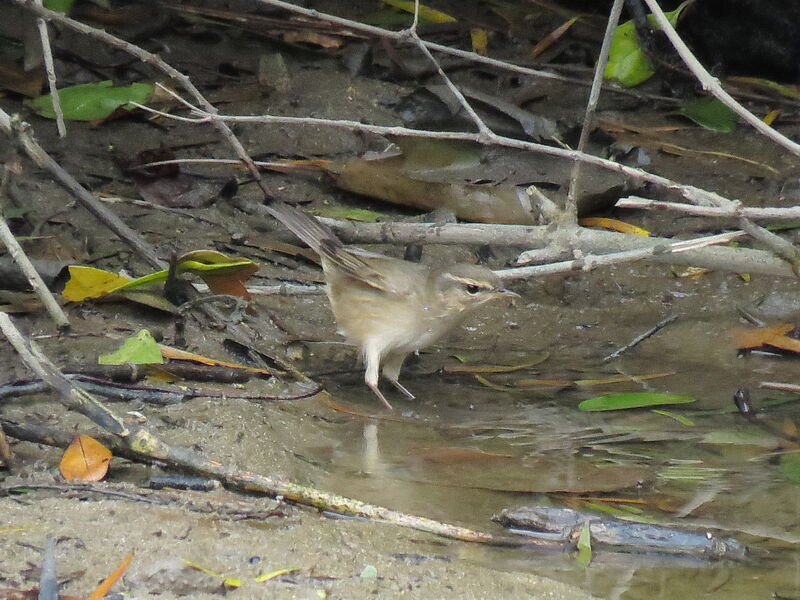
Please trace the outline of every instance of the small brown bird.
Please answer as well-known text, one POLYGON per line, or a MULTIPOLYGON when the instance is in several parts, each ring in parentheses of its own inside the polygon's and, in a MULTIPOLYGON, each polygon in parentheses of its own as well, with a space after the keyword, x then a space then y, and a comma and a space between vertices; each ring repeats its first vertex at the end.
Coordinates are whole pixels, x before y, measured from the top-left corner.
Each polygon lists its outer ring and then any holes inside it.
POLYGON ((327 284, 327 292, 339 330, 350 342, 359 348, 365 365, 365 382, 387 408, 392 408, 378 387, 380 366, 384 377, 409 398, 415 398, 398 380, 402 364, 409 353, 431 345, 452 330, 477 308, 492 299, 519 295, 501 287, 498 277, 488 268, 467 264, 456 264, 440 268, 434 268, 344 245, 335 235, 318 221, 300 210, 281 202, 275 202, 267 206, 269 212, 320 255, 327 284))

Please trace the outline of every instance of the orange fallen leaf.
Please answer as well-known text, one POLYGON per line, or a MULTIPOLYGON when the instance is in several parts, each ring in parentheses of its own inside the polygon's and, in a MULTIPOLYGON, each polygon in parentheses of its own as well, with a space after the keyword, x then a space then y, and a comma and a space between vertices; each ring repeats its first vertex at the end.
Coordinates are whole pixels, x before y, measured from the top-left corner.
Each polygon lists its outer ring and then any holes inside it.
POLYGON ((579 224, 584 227, 598 227, 622 233, 626 233, 645 236, 649 236, 650 232, 644 229, 628 223, 615 219, 600 217, 594 218, 585 218, 579 220, 579 224))
POLYGON ((65 480, 99 481, 103 479, 107 473, 112 456, 112 452, 92 437, 81 434, 74 437, 69 447, 65 450, 60 463, 60 471, 65 480))
POLYGON ((119 578, 124 574, 133 558, 133 553, 130 553, 124 558, 120 564, 92 593, 87 596, 87 600, 100 600, 105 597, 110 589, 119 578))
POLYGON ((793 351, 800 351, 800 340, 794 340, 786 335, 794 329, 794 324, 785 323, 768 327, 742 331, 733 332, 733 336, 739 348, 745 350, 761 348, 765 346, 772 346, 778 348, 789 349, 793 351), (796 349, 784 348, 787 340, 795 343, 787 345, 794 345, 796 349))

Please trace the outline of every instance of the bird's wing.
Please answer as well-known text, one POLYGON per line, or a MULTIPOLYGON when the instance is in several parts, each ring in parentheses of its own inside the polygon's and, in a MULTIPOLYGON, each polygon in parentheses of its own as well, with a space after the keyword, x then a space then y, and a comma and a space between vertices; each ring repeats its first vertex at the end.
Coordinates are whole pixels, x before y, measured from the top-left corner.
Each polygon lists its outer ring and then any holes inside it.
POLYGON ((348 276, 364 283, 371 287, 390 293, 398 293, 397 289, 387 281, 386 277, 369 264, 368 258, 381 258, 387 260, 394 260, 379 254, 369 252, 359 249, 345 247, 336 235, 315 218, 294 207, 279 201, 275 201, 266 205, 267 211, 313 249, 322 257, 348 276))

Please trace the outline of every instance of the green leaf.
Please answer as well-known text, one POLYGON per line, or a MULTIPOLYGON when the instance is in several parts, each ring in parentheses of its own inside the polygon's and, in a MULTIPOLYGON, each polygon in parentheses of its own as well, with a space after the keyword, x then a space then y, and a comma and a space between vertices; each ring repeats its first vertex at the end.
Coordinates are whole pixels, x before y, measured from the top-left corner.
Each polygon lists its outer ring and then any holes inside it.
POLYGON ((76 0, 43 0, 43 6, 47 9, 65 14, 69 13, 75 1, 76 0))
POLYGON ((650 412, 663 416, 671 418, 684 425, 689 426, 694 426, 694 421, 686 416, 675 413, 670 411, 664 410, 655 409, 650 412))
POLYGON ((594 397, 586 400, 579 404, 579 409, 585 411, 604 411, 628 409, 645 407, 668 404, 680 404, 691 403, 695 401, 694 397, 674 394, 641 392, 639 393, 628 393, 612 394, 594 397))
POLYGON ((711 96, 703 96, 686 101, 676 113, 689 119, 704 128, 709 130, 728 133, 735 130, 738 119, 738 115, 731 109, 715 97, 711 96))
POLYGON ((592 556, 591 539, 590 524, 588 521, 582 526, 577 544, 578 552, 576 560, 584 566, 588 566, 591 560, 592 556))
POLYGON ((129 362, 135 364, 163 364, 164 360, 157 343, 150 332, 146 330, 141 330, 136 334, 126 339, 117 351, 98 357, 98 364, 118 365, 129 362))
MULTIPOLYGON (((650 61, 639 47, 633 22, 627 21, 616 28, 610 49, 609 60, 604 73, 604 78, 616 81, 625 87, 633 87, 649 79, 654 73, 650 61)), ((687 0, 673 11, 665 13, 670 23, 675 26, 680 13, 693 0, 687 0)), ((648 15, 648 23, 655 29, 659 29, 655 19, 652 15, 648 15)))
POLYGON ((377 576, 377 570, 375 566, 371 565, 366 565, 360 574, 360 578, 365 579, 375 579, 377 576))
POLYGON ((800 484, 800 453, 794 452, 792 453, 786 454, 781 457, 780 468, 782 474, 786 480, 792 483, 800 484))
MULTIPOLYGON (((115 87, 110 80, 62 88, 58 92, 64 117, 69 120, 88 121, 96 121, 106 118, 119 108, 128 109, 126 105, 130 102, 145 103, 152 97, 155 88, 153 84, 135 83, 125 86, 115 87)), ((47 118, 55 118, 51 95, 47 94, 30 100, 26 103, 38 114, 47 118)))

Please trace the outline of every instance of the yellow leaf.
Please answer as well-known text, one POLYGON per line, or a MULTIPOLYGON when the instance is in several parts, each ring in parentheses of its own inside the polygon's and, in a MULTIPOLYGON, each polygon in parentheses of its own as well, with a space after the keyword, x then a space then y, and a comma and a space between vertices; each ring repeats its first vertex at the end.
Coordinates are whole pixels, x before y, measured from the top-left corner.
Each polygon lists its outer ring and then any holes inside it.
POLYGON ((90 298, 100 297, 128 283, 130 279, 120 275, 91 267, 73 265, 69 267, 70 277, 61 295, 68 301, 77 302, 90 298))
POLYGON ((472 28, 470 31, 472 48, 475 53, 482 56, 487 56, 488 38, 486 30, 479 28, 472 28))
MULTIPOLYGON (((419 7, 419 17, 423 20, 432 23, 439 23, 456 22, 455 18, 445 13, 420 4, 419 7)), ((392 6, 406 12, 413 14, 415 11, 415 2, 406 0, 383 0, 385 4, 392 6)))
POLYGON ((596 218, 586 218, 579 220, 579 224, 584 227, 597 227, 619 232, 645 236, 649 236, 650 232, 642 228, 636 226, 616 219, 598 217, 596 218))
POLYGON ((776 110, 772 110, 764 116, 762 120, 764 123, 771 126, 776 119, 780 115, 780 111, 776 110))
POLYGON ((242 583, 240 579, 231 578, 217 573, 201 565, 186 559, 181 559, 186 565, 202 572, 210 576, 220 579, 223 583, 225 585, 236 588, 240 587, 242 583))
POLYGON ((254 582, 258 583, 268 581, 282 575, 298 571, 301 569, 299 568, 283 568, 259 576, 254 579, 254 582))

